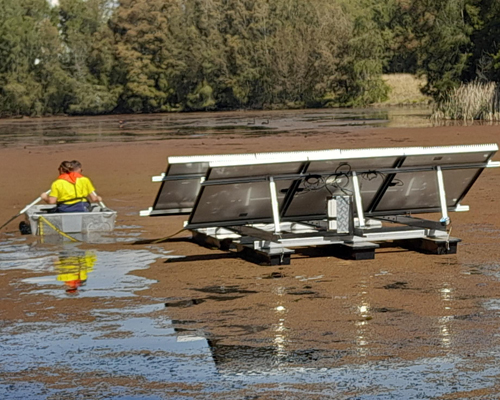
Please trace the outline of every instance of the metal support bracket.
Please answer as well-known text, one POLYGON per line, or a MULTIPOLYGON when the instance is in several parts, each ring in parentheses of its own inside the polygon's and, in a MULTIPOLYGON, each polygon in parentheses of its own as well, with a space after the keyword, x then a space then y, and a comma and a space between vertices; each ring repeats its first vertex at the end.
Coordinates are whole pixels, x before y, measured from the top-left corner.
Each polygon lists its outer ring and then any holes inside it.
POLYGON ((427 220, 409 216, 396 215, 398 216, 386 216, 374 217, 374 219, 387 222, 402 224, 409 226, 418 227, 422 228, 435 230, 446 231, 446 229, 440 222, 436 221, 427 220))
POLYGON ((440 220, 441 224, 446 226, 450 224, 450 219, 448 215, 446 200, 446 195, 445 191, 443 175, 441 167, 437 166, 436 170, 437 176, 438 190, 442 217, 440 220))
POLYGON ((272 176, 269 179, 270 194, 271 198, 272 211, 273 215, 274 229, 275 234, 279 234, 281 232, 280 227, 280 220, 279 207, 276 189, 276 185, 272 176))
POLYGON ((356 172, 352 172, 353 184, 355 199, 357 214, 359 222, 359 227, 364 229, 365 225, 365 221, 363 209, 362 200, 360 192, 359 181, 356 172))

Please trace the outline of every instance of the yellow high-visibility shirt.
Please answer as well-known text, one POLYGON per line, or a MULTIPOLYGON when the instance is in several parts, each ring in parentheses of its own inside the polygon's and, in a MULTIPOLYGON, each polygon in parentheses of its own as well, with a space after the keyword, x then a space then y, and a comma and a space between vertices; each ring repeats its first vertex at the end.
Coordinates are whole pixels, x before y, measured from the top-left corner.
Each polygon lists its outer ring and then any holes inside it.
POLYGON ((76 183, 73 184, 63 179, 58 179, 53 182, 49 196, 56 197, 58 203, 70 204, 74 204, 82 201, 90 195, 95 189, 90 180, 86 177, 83 176, 76 179, 76 183))

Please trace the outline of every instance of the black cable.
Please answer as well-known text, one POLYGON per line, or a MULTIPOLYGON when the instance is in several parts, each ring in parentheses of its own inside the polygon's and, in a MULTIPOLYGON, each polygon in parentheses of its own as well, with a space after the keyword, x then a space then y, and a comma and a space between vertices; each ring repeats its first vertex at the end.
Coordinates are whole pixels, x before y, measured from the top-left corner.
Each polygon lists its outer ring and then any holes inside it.
MULTIPOLYGON (((352 168, 349 163, 340 163, 336 168, 334 173, 327 176, 315 175, 311 175, 304 178, 302 190, 296 194, 298 195, 312 191, 322 190, 323 189, 327 190, 330 196, 333 196, 335 191, 339 191, 346 195, 352 195, 353 191, 348 188, 351 182, 352 168)), ((360 174, 361 178, 365 180, 371 181, 380 177, 383 182, 386 178, 386 174, 373 170, 360 174)), ((391 182, 391 186, 405 186, 402 180, 393 178, 391 182)))

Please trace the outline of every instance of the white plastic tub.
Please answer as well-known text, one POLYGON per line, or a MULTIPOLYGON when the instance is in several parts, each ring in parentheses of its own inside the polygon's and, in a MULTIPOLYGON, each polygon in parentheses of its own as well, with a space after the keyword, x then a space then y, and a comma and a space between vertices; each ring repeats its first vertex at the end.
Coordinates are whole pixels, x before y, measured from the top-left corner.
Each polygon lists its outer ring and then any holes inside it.
POLYGON ((30 225, 32 234, 37 235, 57 235, 59 231, 66 233, 81 233, 104 232, 110 232, 114 230, 115 223, 117 212, 107 208, 103 209, 98 205, 92 204, 92 211, 87 212, 67 213, 51 213, 47 212, 55 206, 41 205, 36 205, 27 210, 25 214, 26 220, 30 225), (44 222, 42 216, 48 223, 44 222))

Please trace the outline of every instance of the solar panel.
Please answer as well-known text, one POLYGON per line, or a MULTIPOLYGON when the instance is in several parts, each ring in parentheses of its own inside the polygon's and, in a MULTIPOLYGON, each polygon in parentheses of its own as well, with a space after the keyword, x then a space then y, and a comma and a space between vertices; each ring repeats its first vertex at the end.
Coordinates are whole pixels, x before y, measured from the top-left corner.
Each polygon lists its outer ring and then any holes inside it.
POLYGON ((209 166, 209 161, 218 160, 230 159, 230 156, 220 155, 212 155, 210 156, 172 157, 168 157, 168 166, 166 172, 161 176, 153 178, 153 181, 162 181, 161 185, 149 215, 187 214, 191 212, 195 200, 200 188, 200 184, 204 179, 209 166))
MULTIPOLYGON (((433 171, 396 174, 393 181, 396 182, 395 186, 388 188, 380 202, 371 214, 375 215, 379 212, 413 210, 413 212, 426 212, 426 209, 439 209, 439 204, 438 187, 436 173, 433 171)), ((445 170, 443 173, 446 190, 446 204, 448 208, 454 208, 462 199, 465 195, 472 182, 477 176, 480 170, 476 169, 445 170)))
POLYGON ((485 168, 499 167, 500 163, 491 161, 498 150, 496 143, 484 145, 331 150, 180 157, 169 157, 167 171, 160 177, 152 178, 162 183, 153 207, 141 215, 190 214, 185 228, 192 232, 194 242, 227 250, 232 245, 242 257, 277 265, 289 264, 293 246, 325 246, 339 248, 340 253, 354 259, 373 259, 378 242, 389 240, 401 247, 436 254, 455 254, 460 239, 450 237, 448 212, 469 210, 461 202, 485 168), (439 221, 416 218, 412 214, 440 212, 439 221))
POLYGON ((175 214, 189 214, 192 210, 196 198, 199 192, 201 183, 205 180, 206 175, 209 168, 209 163, 213 161, 220 161, 227 162, 231 161, 248 162, 270 157, 276 160, 306 159, 302 152, 295 152, 293 153, 264 153, 242 154, 214 155, 189 156, 185 157, 169 157, 167 171, 160 176, 153 177, 153 181, 160 181, 161 185, 151 210, 144 214, 153 216, 175 214))
POLYGON ((323 219, 327 217, 327 199, 344 194, 357 198, 355 215, 359 217, 395 214, 436 212, 442 210, 438 177, 440 173, 444 182, 446 207, 451 210, 457 207, 498 149, 496 143, 485 145, 424 147, 348 150, 333 150, 293 153, 261 153, 253 158, 248 155, 220 161, 209 161, 204 181, 200 186, 188 223, 187 228, 207 226, 225 226, 264 222, 273 222, 272 195, 269 184, 271 177, 276 186, 276 195, 280 221, 309 220, 323 219))
MULTIPOLYGON (((272 222, 272 209, 271 198, 269 188, 269 182, 265 181, 255 182, 237 183, 225 185, 211 185, 202 188, 202 193, 200 198, 195 205, 196 212, 192 213, 189 224, 199 224, 199 223, 219 226, 221 221, 226 225, 230 225, 243 223, 272 222)), ((284 190, 289 188, 291 181, 278 181, 277 186, 279 207, 282 206, 285 195, 284 190)))

